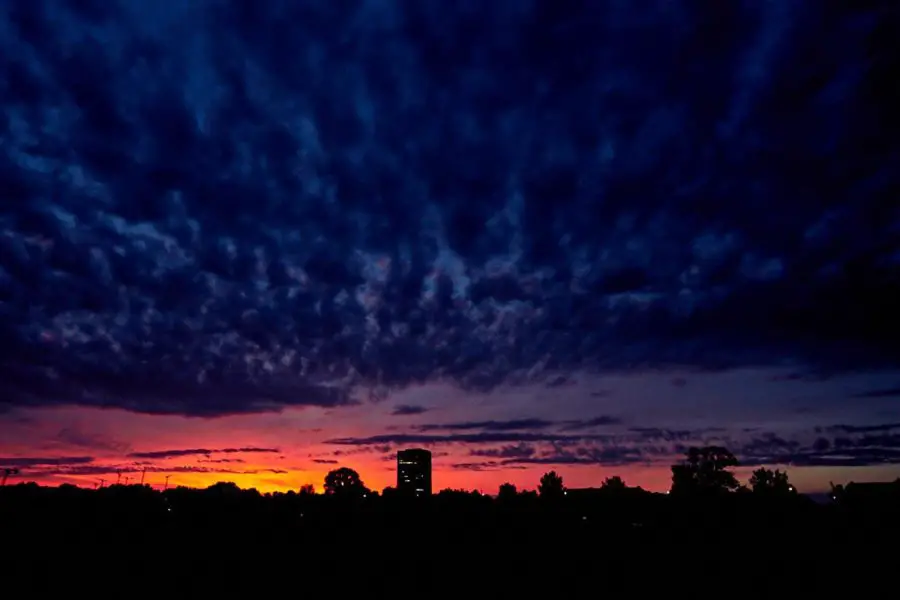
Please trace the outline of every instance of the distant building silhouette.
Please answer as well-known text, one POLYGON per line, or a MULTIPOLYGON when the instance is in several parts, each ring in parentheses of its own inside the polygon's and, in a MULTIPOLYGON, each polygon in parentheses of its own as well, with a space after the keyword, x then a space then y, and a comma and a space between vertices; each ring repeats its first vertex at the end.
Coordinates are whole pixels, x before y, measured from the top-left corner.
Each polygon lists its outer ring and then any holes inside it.
POLYGON ((832 495, 833 500, 848 506, 864 506, 870 508, 895 507, 900 505, 900 477, 894 482, 851 482, 844 486, 833 486, 832 495))
POLYGON ((411 493, 417 496, 426 496, 432 494, 432 456, 430 451, 423 449, 408 449, 397 452, 397 490, 406 493, 411 493))
POLYGON ((603 497, 603 490, 600 488, 589 487, 587 488, 567 488, 565 491, 565 495, 570 497, 574 500, 595 500, 603 497))

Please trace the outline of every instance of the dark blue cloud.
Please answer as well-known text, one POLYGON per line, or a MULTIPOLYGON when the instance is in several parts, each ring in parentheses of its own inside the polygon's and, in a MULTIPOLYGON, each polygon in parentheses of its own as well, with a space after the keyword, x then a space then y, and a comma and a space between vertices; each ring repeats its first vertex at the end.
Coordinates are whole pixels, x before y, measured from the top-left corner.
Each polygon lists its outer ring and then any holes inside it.
POLYGON ((479 456, 500 458, 504 459, 517 458, 525 458, 533 456, 536 452, 535 446, 523 443, 513 445, 506 445, 498 448, 478 449, 474 449, 469 452, 473 456, 479 456))
POLYGON ((600 440, 611 439, 611 436, 596 434, 572 435, 557 433, 545 433, 502 431, 483 431, 471 433, 433 434, 422 433, 410 434, 382 434, 364 437, 350 437, 329 439, 324 443, 345 446, 384 446, 388 447, 419 444, 423 445, 442 444, 485 444, 535 442, 542 442, 559 444, 580 442, 586 440, 600 440))
POLYGON ((868 391, 855 394, 853 397, 858 398, 879 398, 900 397, 900 387, 893 388, 889 388, 873 390, 868 391))
POLYGON ((86 465, 94 462, 94 457, 86 456, 68 456, 64 457, 0 457, 0 466, 5 467, 14 468, 53 467, 67 467, 75 465, 86 465))
POLYGON ((422 414, 428 411, 426 407, 402 404, 395 406, 390 413, 395 416, 406 416, 422 414))
POLYGON ((561 431, 570 431, 583 430, 612 425, 621 424, 621 419, 611 416, 604 415, 582 420, 577 419, 560 421, 556 421, 538 418, 525 418, 505 420, 470 421, 443 423, 431 423, 416 425, 415 429, 422 432, 443 431, 468 431, 475 430, 499 432, 508 431, 537 431, 557 428, 561 431))
POLYGON ((668 466, 692 446, 720 445, 729 448, 743 466, 773 465, 850 467, 855 466, 900 464, 900 433, 889 432, 899 428, 895 423, 878 427, 855 427, 837 425, 810 431, 802 429, 782 433, 753 431, 740 432, 708 427, 689 430, 673 430, 654 428, 634 428, 603 434, 587 433, 583 434, 519 431, 485 431, 470 433, 377 435, 363 438, 343 438, 330 440, 326 443, 363 447, 384 446, 387 452, 391 447, 415 444, 437 446, 463 444, 471 446, 469 456, 479 459, 452 464, 453 468, 474 470, 497 469, 517 465, 539 464, 620 466, 630 464, 668 466), (824 431, 835 433, 834 437, 820 435, 824 431))
POLYGON ((131 449, 127 443, 99 434, 86 432, 74 426, 69 426, 61 429, 54 437, 55 440, 64 444, 71 446, 81 447, 120 453, 127 452, 131 449))
POLYGON ((152 466, 145 466, 139 463, 127 464, 88 464, 68 463, 64 461, 55 463, 45 463, 29 465, 27 477, 38 476, 48 477, 55 476, 80 476, 123 475, 141 473, 196 473, 252 475, 261 474, 286 474, 290 471, 283 469, 257 469, 239 470, 226 468, 197 466, 193 465, 164 467, 152 466))
POLYGON ((416 426, 417 430, 425 432, 434 431, 459 431, 472 430, 495 431, 543 430, 557 426, 555 422, 543 419, 533 418, 523 418, 525 419, 477 421, 455 422, 439 424, 424 424, 416 426))
MULTIPOLYGON (((699 445, 732 440, 727 430, 720 428, 701 428, 689 430, 672 430, 656 428, 630 428, 600 433, 587 431, 571 433, 572 427, 559 427, 561 425, 569 426, 574 421, 562 421, 532 428, 519 426, 515 421, 503 422, 488 422, 479 423, 460 423, 458 427, 431 427, 451 433, 409 433, 381 434, 363 437, 349 437, 329 439, 324 443, 344 446, 367 447, 381 446, 387 452, 392 446, 462 444, 477 446, 501 445, 499 451, 515 452, 536 444, 551 446, 556 449, 574 447, 586 444, 608 447, 638 447, 648 450, 655 448, 658 453, 670 453, 681 446, 680 442, 690 442, 699 445), (559 431, 546 431, 552 426, 559 428, 559 431)), ((473 454, 483 456, 499 456, 492 453, 499 448, 495 448, 488 454, 473 454)), ((586 426, 573 428, 585 430, 590 428, 586 426)))
POLYGON ((214 454, 234 454, 257 453, 279 453, 280 449, 274 448, 243 447, 239 448, 228 448, 214 449, 200 448, 178 449, 170 449, 157 451, 135 452, 126 455, 131 458, 156 459, 200 455, 208 456, 214 454))
POLYGON ((851 425, 841 424, 832 426, 826 429, 831 432, 848 433, 863 433, 886 432, 896 429, 900 430, 900 422, 895 422, 891 423, 887 423, 871 425, 851 425))
POLYGON ((566 431, 581 430, 607 426, 621 424, 622 420, 617 417, 606 415, 602 415, 600 416, 583 420, 572 420, 565 422, 562 428, 562 431, 566 431))
POLYGON ((640 448, 626 447, 610 447, 604 448, 588 447, 571 450, 561 450, 539 456, 522 457, 504 460, 501 464, 593 465, 619 466, 629 464, 650 462, 648 454, 640 448))
POLYGON ((900 434, 863 435, 854 437, 816 438, 811 445, 801 443, 795 440, 787 440, 771 434, 761 438, 752 440, 735 452, 744 466, 754 466, 762 464, 781 464, 795 466, 859 466, 900 464, 900 434))
POLYGON ((1 6, 0 248, 0 403, 17 405, 78 404, 205 416, 305 405, 338 406, 353 403, 358 389, 385 390, 442 377, 474 390, 537 380, 558 384, 560 371, 636 369, 678 363, 711 368, 796 361, 827 370, 897 363, 900 255, 897 158, 900 17, 893 2, 647 3, 526 1, 178 2, 33 0, 1 6))

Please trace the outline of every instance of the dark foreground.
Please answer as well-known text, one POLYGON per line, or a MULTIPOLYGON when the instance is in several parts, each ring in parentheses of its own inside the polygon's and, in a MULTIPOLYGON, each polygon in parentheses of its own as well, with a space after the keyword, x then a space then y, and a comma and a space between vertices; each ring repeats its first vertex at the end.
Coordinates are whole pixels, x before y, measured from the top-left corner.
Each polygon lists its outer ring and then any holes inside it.
POLYGON ((27 581, 31 595, 53 587, 80 594, 96 590, 139 596, 163 594, 255 595, 269 592, 297 597, 324 594, 341 598, 359 594, 427 597, 459 594, 496 595, 572 594, 598 597, 611 589, 660 590, 679 596, 705 592, 733 595, 759 595, 764 590, 805 589, 854 584, 847 592, 890 583, 900 565, 900 506, 891 499, 862 506, 817 505, 802 497, 768 498, 733 494, 728 497, 681 499, 641 492, 578 500, 543 501, 535 498, 494 499, 462 493, 444 494, 425 500, 394 498, 347 499, 289 494, 270 496, 233 490, 202 491, 172 490, 164 494, 137 486, 116 486, 97 491, 48 489, 22 485, 0 489, 5 582, 27 581))

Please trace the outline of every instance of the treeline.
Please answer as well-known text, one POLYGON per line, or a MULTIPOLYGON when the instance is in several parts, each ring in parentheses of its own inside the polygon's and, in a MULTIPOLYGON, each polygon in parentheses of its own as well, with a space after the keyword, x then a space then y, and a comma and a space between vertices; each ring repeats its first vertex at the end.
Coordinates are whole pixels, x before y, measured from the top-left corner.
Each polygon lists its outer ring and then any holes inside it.
MULTIPOLYGON (((726 448, 718 446, 690 447, 681 461, 672 466, 672 484, 668 493, 678 497, 714 496, 731 492, 742 493, 750 492, 767 497, 785 497, 798 494, 785 471, 763 468, 755 469, 745 486, 740 483, 731 469, 740 465, 735 456, 726 448)), ((331 470, 325 477, 323 488, 325 496, 371 498, 380 495, 377 491, 369 489, 355 470, 345 467, 331 470)), ((498 500, 509 500, 515 497, 553 499, 569 495, 562 477, 554 471, 549 471, 542 476, 535 491, 519 491, 513 484, 505 483, 500 486, 496 495, 498 500)), ((641 488, 629 488, 620 476, 605 478, 597 490, 613 494, 641 488)), ((381 492, 385 497, 395 497, 401 495, 401 491, 389 486, 381 492)), ((314 486, 308 485, 299 490, 303 494, 314 494, 314 486)), ((440 493, 446 494, 462 492, 448 489, 440 493)), ((479 497, 481 492, 469 492, 479 497)))
POLYGON ((538 573, 558 574, 579 593, 597 584, 596 577, 616 577, 635 570, 678 578, 702 568, 704 573, 722 573, 759 568, 770 574, 797 572, 797 567, 847 573, 850 563, 872 569, 886 549, 895 548, 900 528, 900 480, 881 495, 866 497, 835 490, 838 501, 820 505, 795 492, 784 472, 758 469, 744 486, 733 476, 734 457, 721 447, 693 448, 673 469, 670 493, 651 493, 611 476, 596 489, 567 489, 561 476, 552 471, 543 475, 536 490, 521 492, 504 483, 495 496, 461 490, 444 490, 429 497, 407 496, 389 487, 379 494, 368 490, 357 473, 343 468, 328 473, 322 494, 307 486, 297 491, 269 493, 241 489, 230 483, 219 483, 204 489, 176 488, 159 491, 142 485, 113 485, 93 490, 64 485, 54 489, 23 483, 0 488, 0 517, 10 573, 73 571, 70 581, 82 581, 101 564, 103 576, 132 582, 143 573, 159 574, 159 585, 199 586, 199 592, 234 594, 239 585, 256 595, 261 587, 292 593, 295 572, 314 576, 305 586, 323 585, 327 592, 344 594, 346 585, 388 580, 389 586, 429 585, 429 581, 465 582, 472 589, 499 584, 505 595, 515 583, 522 595, 534 593, 529 578, 538 573))
MULTIPOLYGON (((291 523, 334 510, 344 515, 350 510, 362 514, 389 513, 395 508, 400 511, 430 511, 446 515, 455 511, 466 513, 493 510, 495 515, 505 511, 572 513, 585 518, 602 513, 605 521, 621 517, 630 522, 652 520, 654 514, 664 513, 675 507, 702 506, 704 511, 714 504, 745 507, 782 505, 810 509, 814 503, 797 492, 785 472, 763 468, 754 471, 746 484, 741 484, 732 470, 739 463, 731 452, 717 445, 689 449, 682 460, 672 466, 671 489, 664 494, 652 493, 637 487, 631 487, 619 476, 608 477, 596 488, 568 490, 562 476, 552 470, 540 477, 536 490, 519 491, 512 483, 502 483, 494 496, 474 491, 445 489, 429 497, 416 497, 389 486, 380 492, 367 488, 357 471, 344 467, 332 470, 324 478, 323 493, 317 494, 313 485, 305 485, 297 491, 262 493, 254 489, 243 490, 233 483, 221 482, 204 489, 179 487, 161 491, 140 485, 113 485, 92 490, 65 484, 55 488, 47 488, 31 483, 0 488, 0 505, 21 512, 45 511, 56 516, 79 511, 79 521, 94 518, 113 519, 137 514, 168 518, 191 518, 201 521, 209 514, 229 513, 234 522, 267 514, 277 515, 291 523), (616 511, 607 511, 614 504, 616 511)), ((843 486, 833 486, 833 504, 871 508, 882 499, 884 507, 900 509, 899 478, 892 490, 887 486, 878 497, 849 500, 843 486)))

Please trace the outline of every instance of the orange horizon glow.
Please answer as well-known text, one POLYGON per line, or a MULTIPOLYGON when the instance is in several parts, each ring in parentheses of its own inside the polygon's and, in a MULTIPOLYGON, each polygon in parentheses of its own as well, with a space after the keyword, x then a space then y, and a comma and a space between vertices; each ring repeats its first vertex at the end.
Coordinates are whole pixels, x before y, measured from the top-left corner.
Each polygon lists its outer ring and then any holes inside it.
MULTIPOLYGON (((9 459, 82 457, 79 464, 19 466, 21 474, 9 477, 8 485, 30 480, 46 486, 68 483, 88 488, 116 483, 116 468, 122 471, 120 482, 139 483, 143 467, 148 468, 143 482, 161 490, 169 474, 168 486, 206 487, 221 481, 264 492, 289 491, 311 484, 320 492, 326 472, 343 466, 356 470, 369 489, 379 490, 396 484, 395 452, 403 447, 422 446, 433 451, 433 489, 473 489, 493 495, 502 483, 510 482, 522 490, 536 489, 542 473, 557 470, 569 488, 598 487, 607 476, 620 475, 628 485, 663 493, 671 484, 670 465, 681 459, 679 454, 655 456, 652 461, 615 466, 598 465, 526 464, 474 470, 455 468, 454 464, 484 461, 472 451, 490 447, 458 442, 363 446, 332 444, 329 440, 416 431, 416 424, 509 419, 530 416, 553 420, 608 414, 622 417, 621 432, 633 426, 692 429, 727 424, 734 431, 810 431, 808 412, 783 409, 799 390, 825 398, 835 387, 834 382, 799 382, 777 378, 778 372, 746 370, 702 375, 684 374, 690 384, 673 386, 671 372, 604 378, 595 382, 584 376, 578 384, 554 390, 513 388, 484 395, 463 396, 456 388, 431 384, 402 390, 388 402, 367 402, 339 408, 287 408, 279 412, 230 415, 211 418, 146 414, 117 409, 72 406, 15 409, 4 414, 0 456, 9 459), (391 409, 400 403, 426 407, 424 416, 396 416, 391 409), (591 396, 592 388, 617 390, 599 399, 591 396), (142 457, 172 450, 191 453, 165 457, 142 457), (769 399, 767 406, 749 401, 757 396, 769 399), (236 452, 249 447, 257 452, 236 452)), ((900 465, 887 464, 872 466, 801 467, 770 465, 787 471, 794 486, 803 493, 828 492, 830 482, 887 481, 900 478, 900 465)), ((816 414, 817 423, 852 422, 851 405, 836 400, 816 414)), ((746 484, 752 468, 736 469, 739 480, 746 484)), ((890 399, 884 399, 884 410, 891 410, 890 399)), ((854 385, 853 378, 844 380, 849 389, 854 385)))
MULTIPOLYGON (((434 470, 434 492, 450 489, 476 490, 484 494, 495 495, 501 483, 513 483, 520 491, 536 490, 540 476, 551 469, 561 474, 567 487, 572 488, 599 487, 606 477, 618 475, 630 486, 639 487, 652 492, 665 492, 670 487, 671 473, 668 467, 651 467, 617 470, 613 468, 545 466, 513 471, 464 472, 434 470)), ((156 490, 163 490, 165 486, 165 475, 169 473, 168 488, 185 487, 202 489, 218 483, 231 482, 243 489, 255 489, 261 493, 296 491, 306 484, 312 484, 318 494, 322 492, 322 483, 329 469, 285 474, 279 481, 264 475, 254 475, 170 472, 160 471, 146 474, 144 484, 156 490)), ((889 481, 898 478, 897 470, 874 467, 856 467, 851 474, 844 469, 824 467, 810 467, 791 469, 788 465, 787 470, 795 487, 802 493, 826 493, 830 488, 819 483, 830 477, 835 483, 889 481)), ((29 477, 24 473, 20 476, 11 476, 6 485, 31 482, 50 487, 69 484, 88 489, 98 487, 100 477, 81 475, 56 475, 44 477, 29 477)), ((382 469, 376 477, 366 476, 369 472, 359 460, 359 464, 343 463, 331 467, 347 466, 359 472, 366 486, 380 493, 385 487, 394 487, 396 483, 395 471, 382 469)), ((739 468, 735 470, 740 482, 746 483, 752 468, 739 468)), ((135 485, 140 483, 140 471, 129 472, 128 484, 135 485)), ((116 483, 116 475, 102 477, 105 488, 116 483)), ((120 484, 127 483, 123 474, 120 484)), ((774 464, 772 468, 786 468, 774 464)), ((268 468, 259 463, 258 468, 268 468)))

